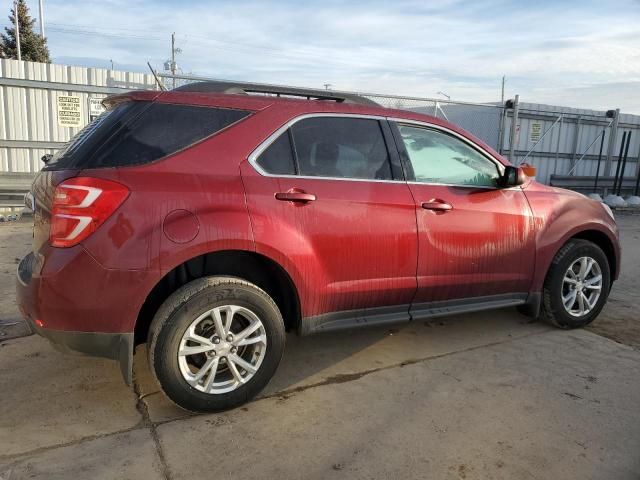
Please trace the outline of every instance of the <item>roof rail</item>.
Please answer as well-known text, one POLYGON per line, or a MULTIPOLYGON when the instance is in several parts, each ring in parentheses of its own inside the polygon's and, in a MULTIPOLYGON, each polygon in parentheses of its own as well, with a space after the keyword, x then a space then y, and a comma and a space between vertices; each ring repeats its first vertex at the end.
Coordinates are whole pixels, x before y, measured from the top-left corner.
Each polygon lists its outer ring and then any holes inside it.
POLYGON ((339 103, 346 103, 380 107, 379 104, 365 97, 351 93, 295 87, 281 86, 277 85, 241 82, 211 81, 201 81, 188 84, 176 88, 172 91, 193 92, 210 92, 232 94, 245 94, 254 93, 273 94, 277 96, 287 96, 302 97, 307 99, 335 101, 339 103))

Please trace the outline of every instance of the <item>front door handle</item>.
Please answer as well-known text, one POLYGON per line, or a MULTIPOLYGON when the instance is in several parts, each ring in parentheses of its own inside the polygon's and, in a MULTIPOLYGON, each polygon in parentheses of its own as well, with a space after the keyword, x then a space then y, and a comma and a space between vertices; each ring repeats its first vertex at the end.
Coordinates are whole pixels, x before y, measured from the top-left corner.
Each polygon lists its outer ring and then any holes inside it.
POLYGON ((422 208, 429 210, 443 212, 447 212, 453 209, 452 205, 440 199, 433 199, 429 201, 422 203, 422 208))
POLYGON ((277 200, 286 201, 300 203, 308 203, 316 200, 316 195, 305 192, 299 189, 292 189, 286 192, 279 192, 274 195, 277 200))

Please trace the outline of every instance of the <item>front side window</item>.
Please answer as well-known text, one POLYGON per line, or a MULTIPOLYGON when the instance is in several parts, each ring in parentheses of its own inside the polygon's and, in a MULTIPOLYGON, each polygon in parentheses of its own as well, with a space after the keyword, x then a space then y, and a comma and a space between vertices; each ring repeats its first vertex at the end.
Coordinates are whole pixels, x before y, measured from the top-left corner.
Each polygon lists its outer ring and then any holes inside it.
POLYGON ((460 140, 450 135, 435 130, 405 125, 398 125, 399 130, 403 141, 417 182, 456 185, 466 185, 496 187, 499 176, 499 172, 496 164, 460 140))
POLYGON ((295 147, 300 175, 339 178, 391 180, 392 176, 387 148, 379 122, 373 119, 368 119, 341 117, 316 117, 302 120, 294 124, 291 129, 295 147))

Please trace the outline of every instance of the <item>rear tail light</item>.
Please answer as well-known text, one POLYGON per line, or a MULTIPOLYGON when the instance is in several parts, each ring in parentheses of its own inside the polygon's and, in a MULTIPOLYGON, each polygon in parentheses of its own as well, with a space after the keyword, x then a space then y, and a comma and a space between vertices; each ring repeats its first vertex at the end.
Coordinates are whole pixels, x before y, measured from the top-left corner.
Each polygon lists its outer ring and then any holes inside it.
POLYGON ((129 195, 129 190, 124 186, 116 182, 102 179, 87 177, 79 177, 66 180, 57 186, 54 195, 52 210, 50 237, 50 244, 55 247, 70 247, 77 244, 86 238, 111 216, 129 195))

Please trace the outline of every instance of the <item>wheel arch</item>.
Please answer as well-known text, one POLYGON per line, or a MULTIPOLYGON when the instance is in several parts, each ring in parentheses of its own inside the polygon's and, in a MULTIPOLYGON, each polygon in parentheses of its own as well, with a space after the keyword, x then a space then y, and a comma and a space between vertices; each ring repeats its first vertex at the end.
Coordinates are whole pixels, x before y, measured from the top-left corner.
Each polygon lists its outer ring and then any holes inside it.
POLYGON ((607 258, 610 271, 611 284, 617 278, 619 266, 618 265, 616 250, 613 243, 607 234, 599 230, 593 229, 579 231, 566 241, 573 239, 581 239, 589 241, 593 243, 603 250, 607 258))
POLYGON ((591 222, 578 226, 560 235, 557 229, 546 230, 538 234, 538 244, 536 268, 531 288, 532 293, 541 292, 543 284, 551 267, 553 259, 560 250, 572 239, 581 239, 591 241, 602 249, 606 256, 609 264, 612 282, 618 277, 620 266, 620 254, 614 234, 610 229, 600 223, 591 222))
POLYGON ((221 275, 241 278, 260 287, 272 297, 280 310, 287 330, 299 331, 301 316, 299 292, 291 276, 282 266, 272 259, 262 254, 246 250, 221 250, 204 253, 190 258, 175 266, 160 279, 147 295, 138 313, 134 329, 134 341, 136 345, 146 342, 150 324, 157 310, 166 298, 182 286, 191 281, 206 276, 221 275))

